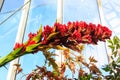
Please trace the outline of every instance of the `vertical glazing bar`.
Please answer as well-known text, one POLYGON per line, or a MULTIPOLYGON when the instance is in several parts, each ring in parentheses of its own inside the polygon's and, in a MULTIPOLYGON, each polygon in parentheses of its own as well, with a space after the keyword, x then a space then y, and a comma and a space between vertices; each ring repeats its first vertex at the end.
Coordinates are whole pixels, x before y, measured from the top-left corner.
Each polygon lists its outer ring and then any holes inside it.
POLYGON ((63 23, 63 0, 57 0, 57 22, 62 23, 63 23))
POLYGON ((0 0, 0 13, 2 8, 2 7, 5 0, 0 0))
MULTIPOLYGON (((103 12, 101 0, 97 0, 98 9, 100 20, 100 22, 102 25, 106 25, 106 21, 105 21, 103 12)), ((105 45, 106 52, 108 60, 109 63, 110 61, 110 54, 108 53, 110 53, 108 48, 107 47, 107 43, 104 43, 105 45)))
MULTIPOLYGON (((57 0, 57 22, 62 23, 63 23, 63 0, 57 0)), ((55 52, 58 56, 57 55, 56 60, 57 62, 59 67, 60 67, 62 62, 63 62, 63 57, 62 52, 64 51, 60 50, 56 50, 55 52)))
MULTIPOLYGON (((18 29, 16 40, 16 42, 21 43, 23 42, 24 36, 25 31, 28 17, 29 11, 31 0, 25 0, 24 2, 24 6, 22 12, 21 18, 18 29), (26 3, 27 3, 27 4, 26 5, 26 3)), ((19 62, 19 58, 16 59, 11 62, 10 61, 10 65, 8 73, 7 80, 17 80, 15 79, 16 77, 16 66, 13 66, 14 64, 18 64, 19 62)))

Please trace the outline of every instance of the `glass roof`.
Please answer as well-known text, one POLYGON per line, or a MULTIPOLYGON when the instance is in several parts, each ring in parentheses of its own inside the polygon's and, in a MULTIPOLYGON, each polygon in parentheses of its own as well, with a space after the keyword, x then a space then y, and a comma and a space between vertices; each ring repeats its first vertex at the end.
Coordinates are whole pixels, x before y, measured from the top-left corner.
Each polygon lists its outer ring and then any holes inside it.
MULTIPOLYGON (((11 51, 13 50, 13 46, 15 42, 17 30, 18 30, 18 27, 20 20, 22 10, 20 10, 15 13, 14 12, 18 9, 22 6, 23 6, 24 0, 5 0, 2 10, 0 14, 0 56, 3 56, 7 54, 11 51), (13 14, 13 13, 15 14, 8 19, 8 17, 13 14), (6 18, 8 20, 4 21, 6 18)), ((47 24, 52 26, 56 20, 57 10, 57 0, 32 0, 31 6, 27 23, 24 40, 25 42, 28 38, 28 33, 31 32, 36 32, 39 28, 42 23, 43 26, 47 25, 47 24)), ((97 1, 95 0, 64 0, 63 19, 63 23, 67 23, 69 21, 77 21, 75 20, 82 21, 91 22, 96 24, 100 23, 100 19, 98 9, 97 1)), ((113 31, 114 35, 116 35, 120 36, 119 28, 120 24, 120 8, 119 3, 120 5, 120 0, 101 0, 102 2, 103 11, 105 20, 106 22, 106 26, 107 26, 113 31)), ((99 63, 96 65, 100 66, 105 64, 109 62, 108 61, 106 53, 106 49, 103 42, 100 42, 97 46, 93 45, 86 45, 86 47, 84 51, 83 52, 86 59, 90 56, 95 56, 99 63)), ((20 62, 21 66, 23 69, 23 73, 28 74, 26 73, 30 73, 33 68, 34 70, 36 65, 41 65, 42 67, 44 61, 44 57, 40 51, 39 53, 32 55, 27 55, 23 57, 21 57, 20 62)), ((0 75, 2 75, 3 76, 1 80, 6 80, 8 70, 4 67, 1 67, 0 70, 0 75)), ((16 80, 20 80, 20 79, 23 74, 18 74, 16 80)), ((67 76, 69 72, 69 69, 66 73, 67 76)), ((6 67, 9 68, 9 64, 7 64, 6 67)), ((69 75, 70 77, 73 75, 69 75)), ((24 80, 24 79, 25 78, 21 79, 24 80)))

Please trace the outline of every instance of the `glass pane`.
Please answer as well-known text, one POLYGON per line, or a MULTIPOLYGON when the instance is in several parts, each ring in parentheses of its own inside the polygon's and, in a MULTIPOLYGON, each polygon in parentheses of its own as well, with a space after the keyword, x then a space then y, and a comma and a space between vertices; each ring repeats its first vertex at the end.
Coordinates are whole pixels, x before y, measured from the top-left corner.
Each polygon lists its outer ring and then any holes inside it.
POLYGON ((116 35, 120 37, 120 30, 119 32, 120 28, 120 7, 119 3, 120 5, 120 0, 104 0, 106 1, 102 0, 102 5, 103 9, 106 22, 108 25, 110 29, 111 27, 111 29, 113 33, 113 35, 116 35))
MULTIPOLYGON (((50 0, 52 1, 44 0, 45 1, 41 0, 33 0, 31 4, 31 7, 28 20, 27 22, 27 26, 25 34, 25 38, 24 40, 25 42, 28 38, 28 35, 31 31, 32 33, 36 32, 39 29, 41 24, 44 26, 47 25, 52 25, 50 26, 54 25, 54 22, 56 22, 56 9, 57 11, 56 7, 57 9, 56 4, 56 0, 50 0)), ((32 70, 36 68, 36 65, 41 66, 45 65, 44 64, 45 59, 42 53, 43 52, 37 52, 39 53, 27 55, 23 57, 20 58, 20 62, 21 66, 23 69, 23 73, 26 74, 30 73, 32 70)), ((20 73, 19 75, 18 73, 16 80, 18 80, 22 78, 22 80, 25 80, 25 75, 24 77, 22 73, 20 73)))
MULTIPOLYGON (((6 55, 12 51, 14 46, 14 44, 16 37, 17 32, 20 19, 21 13, 20 11, 18 12, 4 22, 3 22, 8 16, 9 15, 11 14, 0 14, 0 56, 2 57, 6 55)), ((2 80, 6 80, 8 71, 7 69, 9 68, 9 64, 10 63, 6 64, 6 68, 4 67, 0 67, 0 75, 2 76, 1 79, 2 80)))
MULTIPOLYGON (((98 24, 100 23, 99 19, 100 21, 98 10, 97 1, 95 0, 64 0, 64 23, 67 23, 69 21, 84 21, 88 23, 93 22, 91 23, 98 24)), ((105 64, 108 63, 107 59, 106 50, 103 42, 99 42, 98 45, 85 45, 85 48, 83 52, 85 58, 87 61, 90 56, 94 56, 94 58, 98 61, 97 66, 100 67, 105 64)), ((68 76, 72 76, 72 74, 70 75, 70 72, 69 71, 65 73, 68 75, 68 76)))
POLYGON ((4 0, 4 3, 2 8, 1 13, 5 13, 10 11, 11 12, 19 8, 23 5, 24 0, 4 0))

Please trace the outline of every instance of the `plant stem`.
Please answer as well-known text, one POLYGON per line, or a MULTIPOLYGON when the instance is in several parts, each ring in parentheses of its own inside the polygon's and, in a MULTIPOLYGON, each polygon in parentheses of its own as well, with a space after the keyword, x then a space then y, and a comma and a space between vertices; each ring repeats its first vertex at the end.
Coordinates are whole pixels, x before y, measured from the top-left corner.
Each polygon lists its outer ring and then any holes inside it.
POLYGON ((6 64, 16 58, 14 57, 13 57, 9 54, 1 58, 0 59, 0 67, 4 66, 6 64), (11 58, 10 59, 10 57, 11 57, 11 58))
POLYGON ((26 54, 28 54, 26 52, 22 52, 20 48, 19 50, 16 50, 11 52, 7 55, 1 58, 0 59, 0 67, 4 66, 4 65, 13 60, 17 58, 26 54))

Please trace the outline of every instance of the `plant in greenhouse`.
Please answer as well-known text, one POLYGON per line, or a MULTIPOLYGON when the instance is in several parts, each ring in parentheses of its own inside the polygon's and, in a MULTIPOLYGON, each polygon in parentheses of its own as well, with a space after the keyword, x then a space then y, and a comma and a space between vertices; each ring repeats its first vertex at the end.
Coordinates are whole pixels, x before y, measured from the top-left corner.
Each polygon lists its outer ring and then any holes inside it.
POLYGON ((120 80, 120 40, 117 36, 113 36, 115 37, 111 40, 108 40, 109 44, 108 46, 110 47, 112 52, 111 59, 112 59, 110 63, 104 66, 103 69, 104 70, 107 72, 109 72, 109 75, 105 76, 107 80, 120 80))
POLYGON ((13 60, 19 57, 23 56, 27 54, 34 54, 38 52, 38 51, 42 51, 42 52, 46 59, 45 64, 43 67, 37 66, 37 70, 36 68, 26 79, 28 80, 33 79, 31 80, 40 79, 40 80, 46 78, 50 80, 62 80, 60 79, 66 80, 68 76, 64 76, 64 73, 66 69, 66 67, 70 67, 69 68, 73 74, 75 74, 76 64, 79 66, 79 77, 77 78, 84 80, 88 79, 93 78, 93 76, 92 74, 96 74, 97 76, 96 80, 97 79, 101 77, 101 72, 94 63, 97 62, 94 58, 95 57, 91 57, 89 58, 90 62, 89 63, 85 62, 83 57, 80 53, 83 51, 84 47, 84 44, 97 44, 98 41, 104 41, 111 38, 109 37, 112 35, 112 31, 110 30, 105 26, 99 25, 101 24, 96 25, 91 23, 87 24, 86 22, 80 21, 81 22, 75 21, 77 22, 69 22, 66 24, 55 23, 52 27, 48 25, 46 26, 44 26, 44 30, 43 30, 41 25, 40 29, 35 33, 29 33, 29 40, 23 43, 16 43, 14 49, 9 54, 4 57, 0 58, 0 67, 4 66, 4 65, 13 60), (52 49, 64 50, 63 51, 62 55, 63 53, 65 60, 65 62, 60 65, 58 65, 54 58, 56 56, 58 56, 55 53, 50 51, 52 49), (90 74, 86 73, 82 68, 81 65, 83 65, 89 69, 90 73, 90 74), (53 69, 53 71, 48 71, 46 65, 46 64, 51 65, 53 69), (70 49, 74 51, 79 52, 79 53, 71 52, 70 49))
POLYGON ((95 80, 120 80, 120 49, 119 51, 120 47, 120 40, 116 35, 112 40, 108 40, 109 45, 108 45, 112 51, 112 53, 111 57, 112 61, 108 64, 102 67, 102 71, 97 67, 95 63, 97 63, 97 60, 94 59, 94 57, 89 56, 89 62, 86 62, 83 56, 76 56, 74 53, 74 58, 71 52, 68 56, 68 50, 64 50, 64 55, 66 59, 65 63, 62 63, 61 73, 60 73, 53 71, 48 71, 46 67, 45 66, 41 67, 37 66, 37 68, 30 73, 27 77, 26 80, 28 80, 33 79, 31 80, 37 79, 41 79, 39 80, 46 78, 50 80, 73 80, 73 78, 70 78, 72 79, 62 76, 61 77, 58 75, 63 74, 64 74, 65 70, 66 70, 66 66, 68 66, 73 73, 74 75, 75 71, 76 67, 78 70, 78 78, 74 78, 74 80, 92 80, 90 79, 95 80), (71 63, 69 62, 70 60, 74 62, 71 63), (79 66, 79 67, 74 65, 78 64, 79 66), (109 74, 104 74, 104 72, 106 72, 109 74), (67 52, 67 57, 66 55, 67 52), (71 54, 72 56, 69 55, 71 54), (87 68, 87 72, 86 70, 87 68))

